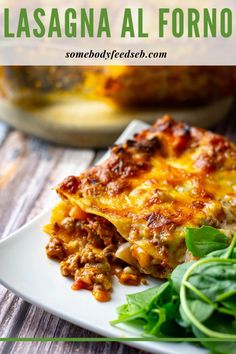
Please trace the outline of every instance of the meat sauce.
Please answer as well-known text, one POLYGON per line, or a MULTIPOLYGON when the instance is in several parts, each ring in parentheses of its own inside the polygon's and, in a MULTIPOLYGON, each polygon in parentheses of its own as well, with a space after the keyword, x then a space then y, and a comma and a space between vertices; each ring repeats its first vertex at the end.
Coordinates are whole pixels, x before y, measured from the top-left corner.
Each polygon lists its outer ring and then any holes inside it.
MULTIPOLYGON (((74 278, 73 290, 87 289, 91 291, 96 299, 102 302, 109 301, 112 288, 112 279, 114 274, 122 284, 131 285, 138 285, 141 280, 139 273, 133 267, 129 267, 123 262, 115 257, 115 253, 120 244, 124 241, 111 223, 104 218, 86 213, 76 206, 69 207, 64 203, 64 211, 63 219, 58 222, 57 221, 45 227, 45 231, 55 235, 51 237, 46 249, 48 257, 60 261, 60 267, 62 275, 74 278)), ((63 205, 61 202, 60 211, 63 205)))

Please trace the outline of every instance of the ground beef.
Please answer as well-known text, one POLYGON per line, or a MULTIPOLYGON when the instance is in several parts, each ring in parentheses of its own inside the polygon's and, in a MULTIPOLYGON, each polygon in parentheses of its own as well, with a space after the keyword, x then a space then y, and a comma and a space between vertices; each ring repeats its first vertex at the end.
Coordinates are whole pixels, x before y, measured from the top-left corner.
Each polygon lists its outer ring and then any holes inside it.
POLYGON ((55 238, 50 238, 50 240, 46 247, 46 251, 49 258, 54 258, 59 260, 63 260, 66 256, 66 253, 62 243, 59 239, 55 238))
POLYGON ((115 274, 121 283, 129 285, 135 285, 139 284, 141 279, 136 270, 126 273, 123 269, 128 265, 115 257, 115 253, 117 249, 124 241, 113 225, 108 221, 102 217, 90 214, 86 214, 86 216, 82 221, 71 216, 69 212, 60 223, 56 222, 52 226, 52 235, 58 235, 51 238, 46 248, 48 257, 56 259, 60 261, 60 267, 62 275, 71 277, 75 280, 72 289, 77 290, 82 289, 86 289, 90 290, 98 301, 109 301, 112 288, 112 278, 115 274))

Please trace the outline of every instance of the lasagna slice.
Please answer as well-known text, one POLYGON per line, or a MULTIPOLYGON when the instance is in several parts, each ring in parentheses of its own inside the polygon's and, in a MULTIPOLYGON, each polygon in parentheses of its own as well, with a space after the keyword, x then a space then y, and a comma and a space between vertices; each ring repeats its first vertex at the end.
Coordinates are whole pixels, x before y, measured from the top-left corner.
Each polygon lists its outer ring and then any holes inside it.
POLYGON ((53 211, 50 223, 44 229, 50 236, 47 252, 48 256, 60 260, 62 275, 74 277, 74 289, 84 288, 92 290, 97 300, 104 301, 109 299, 112 286, 112 274, 116 275, 121 283, 135 285, 142 281, 142 275, 147 274, 160 279, 166 278, 177 265, 190 259, 191 255, 187 254, 185 243, 185 227, 199 227, 203 225, 209 225, 224 231, 230 238, 236 226, 236 147, 224 137, 202 129, 188 126, 184 123, 178 123, 168 116, 164 116, 149 129, 141 132, 123 144, 112 146, 110 157, 103 163, 91 168, 77 177, 71 176, 65 179, 56 189, 62 201, 53 211))

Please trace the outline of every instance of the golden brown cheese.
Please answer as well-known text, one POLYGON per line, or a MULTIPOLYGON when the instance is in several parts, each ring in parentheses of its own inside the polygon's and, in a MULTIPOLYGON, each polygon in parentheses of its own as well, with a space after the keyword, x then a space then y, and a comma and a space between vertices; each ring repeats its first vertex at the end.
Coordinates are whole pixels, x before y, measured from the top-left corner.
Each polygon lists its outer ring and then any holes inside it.
POLYGON ((97 215, 109 221, 128 244, 118 246, 124 249, 116 251, 116 256, 137 267, 141 272, 160 278, 166 278, 176 265, 185 261, 186 255, 185 238, 185 228, 209 225, 222 229, 230 236, 236 224, 236 147, 225 138, 203 129, 191 127, 183 123, 177 123, 167 115, 159 120, 149 129, 135 135, 133 140, 129 140, 124 144, 112 147, 110 156, 107 161, 90 169, 78 177, 71 176, 66 179, 57 188, 57 192, 70 207, 78 206, 80 210, 93 215, 97 215))

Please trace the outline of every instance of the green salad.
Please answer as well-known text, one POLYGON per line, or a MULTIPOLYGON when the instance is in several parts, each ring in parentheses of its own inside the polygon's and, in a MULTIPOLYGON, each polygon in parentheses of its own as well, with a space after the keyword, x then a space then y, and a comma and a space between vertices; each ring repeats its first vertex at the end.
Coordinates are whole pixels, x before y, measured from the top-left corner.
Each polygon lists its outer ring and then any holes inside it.
POLYGON ((186 247, 198 259, 180 265, 175 268, 167 282, 144 291, 127 296, 127 303, 118 308, 118 319, 111 322, 114 326, 124 322, 129 325, 141 329, 144 336, 153 336, 161 338, 199 338, 199 343, 213 352, 223 354, 236 354, 236 232, 230 244, 228 237, 218 230, 209 226, 204 226, 200 228, 186 228, 186 247), (204 338, 213 338, 219 341, 204 341, 204 338))

